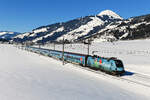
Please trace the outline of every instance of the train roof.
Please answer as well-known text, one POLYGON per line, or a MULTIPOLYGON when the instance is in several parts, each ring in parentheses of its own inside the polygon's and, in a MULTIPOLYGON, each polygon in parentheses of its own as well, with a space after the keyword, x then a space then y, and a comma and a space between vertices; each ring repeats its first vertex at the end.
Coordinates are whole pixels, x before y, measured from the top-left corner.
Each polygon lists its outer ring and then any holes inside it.
MULTIPOLYGON (((110 58, 106 57, 102 57, 97 55, 92 55, 94 56, 90 55, 82 54, 78 53, 68 52, 64 51, 64 53, 67 53, 81 56, 87 56, 100 58, 110 60, 119 60, 115 57, 108 57, 110 58)), ((49 50, 54 51, 61 52, 63 51, 49 49, 44 48, 40 48, 44 50, 49 50)), ((32 47, 35 48, 37 47, 32 47)))
MULTIPOLYGON (((64 53, 75 54, 76 55, 83 56, 87 56, 89 55, 77 53, 69 52, 64 51, 64 53)), ((41 48, 45 50, 58 51, 56 52, 61 52, 63 51, 49 49, 41 48)))

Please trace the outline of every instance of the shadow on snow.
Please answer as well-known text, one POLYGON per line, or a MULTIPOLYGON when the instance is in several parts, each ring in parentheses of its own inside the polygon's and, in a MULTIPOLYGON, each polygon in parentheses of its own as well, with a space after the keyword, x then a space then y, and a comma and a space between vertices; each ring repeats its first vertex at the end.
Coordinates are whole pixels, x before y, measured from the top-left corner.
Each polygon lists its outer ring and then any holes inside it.
POLYGON ((135 74, 134 72, 125 71, 125 73, 120 76, 131 76, 135 74))

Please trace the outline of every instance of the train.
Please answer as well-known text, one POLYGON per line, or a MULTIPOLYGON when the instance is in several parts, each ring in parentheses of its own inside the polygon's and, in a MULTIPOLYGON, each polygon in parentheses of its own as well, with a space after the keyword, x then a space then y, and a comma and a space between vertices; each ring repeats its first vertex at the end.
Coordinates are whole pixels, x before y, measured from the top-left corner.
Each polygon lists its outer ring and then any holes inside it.
POLYGON ((27 46, 26 45, 25 49, 32 52, 44 55, 44 56, 48 56, 56 59, 62 60, 62 59, 66 62, 72 63, 80 65, 84 67, 88 67, 95 70, 99 70, 112 75, 116 75, 118 76, 122 75, 125 71, 123 63, 121 60, 113 57, 109 58, 101 57, 95 55, 91 56, 93 55, 88 55, 76 53, 68 52, 63 52, 62 54, 62 51, 48 49, 35 47, 27 46))

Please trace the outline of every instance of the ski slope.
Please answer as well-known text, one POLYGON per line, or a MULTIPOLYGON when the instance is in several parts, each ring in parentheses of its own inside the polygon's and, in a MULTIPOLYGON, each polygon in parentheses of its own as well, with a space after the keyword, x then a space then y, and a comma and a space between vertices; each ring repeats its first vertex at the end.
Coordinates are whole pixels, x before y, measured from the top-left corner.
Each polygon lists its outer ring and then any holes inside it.
POLYGON ((59 61, 33 53, 19 49, 11 45, 1 44, 0 45, 0 62, 1 60, 0 67, 0 100, 101 100, 149 100, 150 98, 150 88, 147 87, 142 85, 122 80, 121 80, 111 77, 108 75, 97 74, 87 70, 77 67, 76 66, 71 64, 67 64, 63 66, 61 61, 59 61))

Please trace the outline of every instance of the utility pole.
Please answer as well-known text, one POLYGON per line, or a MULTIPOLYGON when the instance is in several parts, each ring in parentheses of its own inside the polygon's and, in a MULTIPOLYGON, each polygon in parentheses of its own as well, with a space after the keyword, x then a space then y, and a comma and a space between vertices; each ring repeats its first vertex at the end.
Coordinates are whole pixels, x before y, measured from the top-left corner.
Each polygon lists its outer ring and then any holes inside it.
POLYGON ((54 43, 54 51, 55 49, 55 41, 54 43))
POLYGON ((39 44, 39 48, 41 48, 40 43, 39 44))
POLYGON ((88 50, 88 56, 90 52, 90 40, 88 38, 88 48, 87 52, 88 50))
POLYGON ((23 51, 23 43, 21 43, 21 48, 23 51))
POLYGON ((51 42, 49 41, 48 43, 50 47, 49 48, 49 55, 47 56, 50 56, 51 50, 50 51, 51 47, 51 42))
POLYGON ((64 64, 64 36, 63 38, 63 42, 62 45, 63 43, 62 52, 62 56, 63 66, 64 64))

